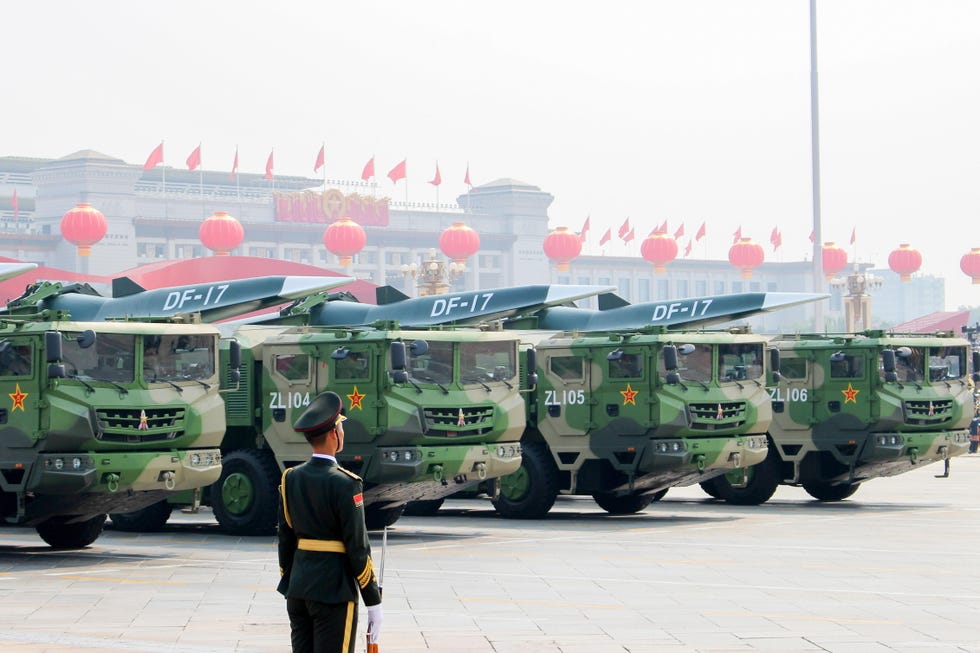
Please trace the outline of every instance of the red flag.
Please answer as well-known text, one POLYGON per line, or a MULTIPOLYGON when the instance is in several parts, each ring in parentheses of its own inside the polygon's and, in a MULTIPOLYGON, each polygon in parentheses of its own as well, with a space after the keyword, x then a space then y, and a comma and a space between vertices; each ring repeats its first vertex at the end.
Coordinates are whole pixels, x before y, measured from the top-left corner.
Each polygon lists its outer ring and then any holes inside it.
POLYGON ((692 241, 689 240, 684 251, 684 257, 688 256, 691 252, 692 248, 692 241))
POLYGON ((667 220, 666 220, 657 228, 656 232, 659 233, 664 234, 667 232, 668 228, 667 220))
POLYGON ((322 167, 324 166, 325 160, 325 152, 324 147, 326 147, 322 145, 317 156, 313 170, 316 172, 322 167))
POLYGON ((472 189, 473 185, 470 179, 470 175, 469 164, 467 164, 466 171, 464 179, 464 184, 468 185, 472 189))
POLYGON ((266 163, 265 176, 266 179, 273 179, 274 160, 273 159, 274 155, 274 151, 275 150, 271 151, 266 163))
POLYGON ((372 156, 368 162, 364 166, 361 177, 364 182, 375 176, 374 163, 374 156, 372 156))
POLYGON ((852 227, 852 233, 850 239, 850 244, 855 244, 856 240, 856 227, 852 227))
POLYGON ((199 144, 191 153, 187 158, 186 161, 189 170, 193 171, 194 170, 201 165, 201 145, 199 144))
POLYGON ((17 193, 17 189, 15 187, 13 190, 12 200, 11 200, 14 216, 14 220, 18 220, 19 216, 19 205, 17 193))
POLYGON ((702 221, 702 224, 698 230, 695 236, 695 240, 699 240, 706 235, 706 223, 702 221))
POLYGON ((236 147, 235 155, 230 175, 230 179, 235 179, 239 167, 238 148, 236 147))
POLYGON ((144 165, 144 170, 148 170, 152 169, 163 162, 164 158, 163 151, 163 141, 151 152, 144 165))
POLYGON ((742 235, 741 226, 739 226, 733 234, 733 242, 738 242, 742 237, 742 235))
POLYGON ((427 183, 429 183, 437 187, 441 184, 442 181, 438 163, 436 163, 435 175, 433 179, 427 183))
POLYGON ((624 243, 628 243, 632 241, 635 237, 635 229, 631 228, 624 238, 623 237, 624 243))
POLYGON ((630 230, 629 217, 624 222, 619 228, 618 232, 618 236, 622 239, 625 237, 630 230))
POLYGON ((599 246, 603 246, 611 240, 611 228, 607 228, 606 232, 602 236, 599 241, 599 246))
POLYGON ((580 236, 580 240, 584 242, 586 239, 587 234, 590 229, 590 216, 587 217, 579 234, 580 236))
POLYGON ((809 235, 809 239, 812 244, 814 241, 814 233, 812 230, 809 235))
POLYGON ((404 160, 391 169, 387 175, 393 183, 397 183, 397 181, 405 178, 407 170, 407 159, 404 160))
POLYGON ((674 239, 676 240, 683 236, 685 232, 684 229, 684 224, 682 223, 674 233, 674 239))
POLYGON ((773 227, 770 237, 770 241, 773 246, 773 252, 781 245, 781 234, 778 229, 778 227, 773 227))

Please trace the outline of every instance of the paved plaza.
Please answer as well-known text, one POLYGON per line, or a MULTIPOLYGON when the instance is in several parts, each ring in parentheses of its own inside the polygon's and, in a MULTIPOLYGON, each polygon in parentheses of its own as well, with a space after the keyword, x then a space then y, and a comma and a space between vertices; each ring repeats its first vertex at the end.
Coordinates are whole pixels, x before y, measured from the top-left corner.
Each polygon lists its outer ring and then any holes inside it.
MULTIPOLYGON (((477 653, 750 652, 919 653, 980 652, 980 455, 954 459, 951 478, 933 478, 943 470, 936 464, 898 477, 867 482, 849 501, 821 505, 797 488, 783 488, 763 507, 736 507, 709 500, 698 487, 674 489, 639 515, 609 517, 588 498, 562 498, 547 520, 517 521, 496 518, 485 500, 450 500, 436 517, 405 517, 389 530, 383 583, 385 614, 380 651, 477 653)), ((73 552, 52 551, 30 530, 0 529, 0 649, 7 652, 111 651, 201 653, 289 651, 284 600, 274 591, 278 573, 274 537, 245 538, 221 535, 208 512, 196 515, 176 514, 164 532, 146 535, 108 531, 90 548, 73 552)), ((381 535, 373 534, 376 564, 380 567, 381 535)), ((358 651, 364 651, 362 618, 358 651)))

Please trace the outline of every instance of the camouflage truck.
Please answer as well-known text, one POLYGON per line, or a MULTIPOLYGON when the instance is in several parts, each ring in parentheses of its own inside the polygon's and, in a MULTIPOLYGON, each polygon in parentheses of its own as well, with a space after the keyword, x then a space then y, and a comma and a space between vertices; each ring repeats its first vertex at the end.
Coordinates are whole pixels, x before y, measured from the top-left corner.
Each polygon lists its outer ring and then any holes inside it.
MULTIPOLYGON (((967 366, 969 343, 951 332, 930 334, 895 334, 876 330, 851 335, 804 335, 771 337, 769 345, 780 353, 780 371, 768 380, 774 415, 769 431, 769 453, 764 462, 750 469, 707 480, 701 487, 712 496, 741 506, 765 503, 780 484, 799 486, 818 501, 840 501, 852 495, 865 480, 897 475, 930 463, 944 461, 948 475, 950 459, 968 451, 968 426, 974 413, 974 402, 967 366)), ((974 381, 979 362, 974 354, 974 381)))
POLYGON ((220 479, 210 490, 210 503, 224 531, 237 534, 262 534, 274 531, 277 514, 277 486, 283 469, 308 460, 311 448, 303 436, 292 429, 293 422, 317 394, 329 388, 342 396, 346 406, 345 447, 338 457, 342 465, 364 478, 366 518, 371 529, 394 523, 411 500, 436 501, 466 487, 511 473, 519 468, 525 409, 519 378, 518 338, 515 334, 453 331, 403 331, 386 324, 379 328, 358 328, 239 325, 233 331, 242 348, 241 380, 236 390, 225 395, 228 427, 222 444, 223 468, 220 479))
POLYGON ((764 461, 767 449, 765 434, 772 415, 765 382, 764 338, 739 330, 681 333, 652 329, 633 333, 550 334, 540 331, 522 332, 523 340, 536 348, 538 384, 529 397, 527 426, 521 441, 523 453, 520 470, 503 478, 492 505, 505 517, 540 518, 547 514, 559 494, 592 496, 600 507, 613 514, 634 513, 665 494, 669 487, 689 485, 764 461))
POLYGON ((108 512, 137 510, 158 503, 170 493, 212 484, 220 475, 220 443, 224 430, 224 407, 218 392, 218 331, 212 326, 197 324, 50 321, 51 315, 12 310, 0 317, 0 395, 9 399, 0 409, 0 509, 6 524, 33 527, 45 542, 59 548, 85 547, 99 537, 108 512), (153 351, 160 363, 150 359, 153 351))

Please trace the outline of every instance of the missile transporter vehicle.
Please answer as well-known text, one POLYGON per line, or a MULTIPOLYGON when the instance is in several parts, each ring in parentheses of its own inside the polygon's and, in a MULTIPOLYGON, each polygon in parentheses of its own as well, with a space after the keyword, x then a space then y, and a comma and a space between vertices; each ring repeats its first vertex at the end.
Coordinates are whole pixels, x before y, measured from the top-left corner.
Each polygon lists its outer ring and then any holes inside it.
MULTIPOLYGON (((768 379, 774 417, 769 429, 769 453, 764 462, 752 468, 707 480, 701 484, 708 494, 734 504, 751 505, 767 502, 780 484, 799 486, 819 501, 840 501, 852 495, 865 480, 901 474, 926 464, 943 461, 948 475, 950 459, 967 452, 969 442, 968 427, 974 413, 974 400, 968 370, 969 342, 948 332, 929 334, 897 334, 874 330, 858 334, 777 336, 768 345, 779 353, 780 370, 768 379)), ((973 353, 974 384, 978 377, 978 355, 973 353)))
POLYGON ((0 406, 0 513, 5 524, 34 527, 43 540, 56 548, 86 547, 99 537, 108 512, 138 510, 158 503, 171 493, 212 484, 220 475, 220 444, 224 430, 224 405, 219 395, 218 354, 219 333, 214 327, 200 324, 113 322, 72 322, 55 310, 31 313, 28 305, 0 314, 0 395, 6 398, 0 406))
POLYGON ((391 324, 370 328, 242 325, 234 330, 242 349, 241 379, 236 390, 225 395, 228 428, 222 445, 223 467, 220 479, 209 491, 215 516, 225 531, 238 534, 273 533, 277 516, 277 488, 283 469, 308 460, 311 446, 291 426, 316 395, 328 389, 342 396, 346 412, 344 449, 337 455, 341 464, 364 480, 364 501, 369 528, 380 528, 396 521, 410 500, 437 501, 467 487, 514 472, 520 465, 520 439, 525 427, 525 409, 520 387, 519 339, 515 334, 453 331, 401 331, 391 324))
POLYGON ((540 518, 547 514, 559 494, 592 496, 600 507, 613 514, 633 514, 663 496, 669 487, 690 485, 762 462, 767 454, 766 432, 772 415, 766 384, 765 338, 739 330, 680 333, 652 329, 630 333, 550 334, 538 331, 522 332, 523 340, 536 348, 537 384, 529 394, 527 426, 522 438, 522 461, 520 470, 501 479, 499 492, 492 501, 501 516, 519 518, 540 518))

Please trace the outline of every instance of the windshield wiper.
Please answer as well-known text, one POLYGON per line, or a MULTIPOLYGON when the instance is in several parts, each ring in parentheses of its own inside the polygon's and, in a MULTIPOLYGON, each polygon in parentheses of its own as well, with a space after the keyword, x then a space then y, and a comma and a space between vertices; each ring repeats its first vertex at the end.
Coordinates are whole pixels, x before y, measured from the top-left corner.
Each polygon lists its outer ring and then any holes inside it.
POLYGON ((94 377, 89 377, 96 381, 108 383, 114 386, 119 390, 121 395, 124 395, 128 394, 128 389, 116 382, 111 380, 94 377))
POLYGON ((192 377, 188 375, 184 375, 180 380, 193 381, 198 383, 206 389, 210 390, 211 386, 205 382, 204 382, 199 379, 192 377))
POLYGON ((468 383, 472 382, 480 384, 488 393, 491 392, 490 386, 485 383, 477 377, 466 376, 462 378, 464 383, 468 383))
POLYGON ((174 388, 180 393, 183 393, 183 388, 172 381, 172 380, 154 375, 152 378, 147 377, 147 382, 161 382, 166 383, 170 385, 174 388))
POLYGON ((83 379, 77 373, 69 376, 69 378, 73 379, 78 381, 86 387, 87 393, 95 393, 95 388, 88 383, 83 379))
POLYGON ((428 375, 424 376, 419 375, 418 378, 423 381, 431 382, 438 386, 443 392, 445 394, 449 394, 448 388, 444 386, 438 381, 433 377, 428 375))

